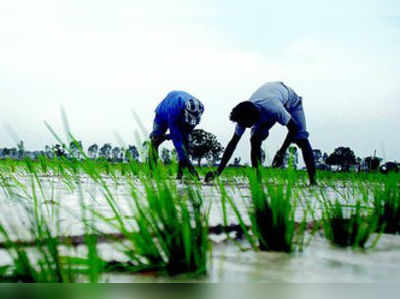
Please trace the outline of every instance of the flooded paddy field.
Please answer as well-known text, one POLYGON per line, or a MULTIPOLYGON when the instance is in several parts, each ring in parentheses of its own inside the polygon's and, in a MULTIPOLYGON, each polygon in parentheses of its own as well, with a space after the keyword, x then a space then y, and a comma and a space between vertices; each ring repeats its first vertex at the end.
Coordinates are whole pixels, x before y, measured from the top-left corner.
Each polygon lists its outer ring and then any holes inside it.
POLYGON ((165 168, 159 177, 136 166, 77 162, 73 163, 52 161, 42 163, 1 161, 1 183, 0 204, 2 208, 0 246, 0 273, 4 281, 99 281, 122 282, 165 282, 174 281, 225 282, 395 282, 400 279, 400 243, 395 220, 383 224, 378 208, 394 201, 394 217, 398 216, 398 174, 393 176, 321 173, 318 187, 308 187, 301 172, 263 169, 261 180, 255 179, 252 170, 228 170, 226 175, 210 185, 195 181, 178 181, 172 178, 170 168, 165 168), (271 213, 258 214, 257 204, 271 213), (273 245, 284 234, 283 244, 273 245), (396 231, 385 232, 389 226, 396 231), (273 228, 263 227, 264 221, 273 228), (275 205, 282 202, 286 205, 275 205))

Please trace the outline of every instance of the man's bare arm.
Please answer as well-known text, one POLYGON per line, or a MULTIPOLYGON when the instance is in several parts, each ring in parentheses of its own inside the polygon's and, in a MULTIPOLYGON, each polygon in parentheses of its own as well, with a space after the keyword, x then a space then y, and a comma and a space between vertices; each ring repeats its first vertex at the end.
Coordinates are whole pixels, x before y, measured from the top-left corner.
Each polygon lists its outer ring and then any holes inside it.
POLYGON ((225 150, 219 166, 216 173, 214 172, 208 172, 205 178, 206 182, 210 181, 215 178, 214 177, 219 175, 222 173, 233 154, 241 137, 235 134, 234 134, 232 138, 228 144, 225 150))
POLYGON ((241 137, 235 134, 234 134, 232 138, 228 144, 225 150, 219 166, 217 171, 218 175, 221 174, 224 169, 231 158, 234 152, 241 137))

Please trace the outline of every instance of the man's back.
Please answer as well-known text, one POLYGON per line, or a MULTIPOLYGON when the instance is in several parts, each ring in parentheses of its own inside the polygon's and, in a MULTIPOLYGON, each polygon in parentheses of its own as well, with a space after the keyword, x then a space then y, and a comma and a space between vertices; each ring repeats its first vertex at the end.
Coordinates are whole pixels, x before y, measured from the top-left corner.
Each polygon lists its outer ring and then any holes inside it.
POLYGON ((182 91, 171 91, 166 97, 157 107, 155 111, 160 117, 165 118, 166 121, 170 115, 181 114, 185 106, 186 101, 192 98, 193 98, 193 96, 186 92, 182 91))
POLYGON ((257 102, 257 103, 262 105, 264 99, 265 101, 265 105, 268 105, 268 100, 279 100, 286 109, 290 109, 295 107, 299 104, 300 99, 295 93, 292 89, 283 84, 282 82, 277 81, 275 82, 268 82, 263 85, 253 93, 249 100, 249 101, 253 102, 257 102))

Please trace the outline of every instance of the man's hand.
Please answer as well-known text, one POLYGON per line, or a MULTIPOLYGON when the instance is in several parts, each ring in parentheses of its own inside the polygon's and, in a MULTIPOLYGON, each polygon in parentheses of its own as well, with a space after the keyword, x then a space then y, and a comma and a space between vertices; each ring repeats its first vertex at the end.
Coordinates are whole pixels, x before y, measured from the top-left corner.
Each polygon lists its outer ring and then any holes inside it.
POLYGON ((182 179, 183 173, 183 169, 186 168, 188 169, 191 174, 199 180, 200 180, 200 178, 197 172, 193 166, 190 162, 191 161, 186 160, 184 161, 179 161, 178 171, 177 178, 178 179, 182 179))
POLYGON ((278 168, 282 167, 284 161, 284 157, 285 155, 279 151, 278 151, 275 156, 272 163, 272 167, 274 168, 278 168))
POLYGON ((218 174, 217 173, 213 171, 209 171, 206 175, 204 180, 207 184, 208 183, 215 179, 215 178, 218 174))

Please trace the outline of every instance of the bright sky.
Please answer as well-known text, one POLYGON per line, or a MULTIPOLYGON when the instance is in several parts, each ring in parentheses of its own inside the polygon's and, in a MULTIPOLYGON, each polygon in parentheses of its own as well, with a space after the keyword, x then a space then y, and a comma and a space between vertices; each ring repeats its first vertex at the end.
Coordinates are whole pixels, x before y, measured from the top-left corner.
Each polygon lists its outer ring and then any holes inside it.
MULTIPOLYGON (((135 143, 134 131, 139 128, 130 111, 135 110, 146 127, 150 130, 156 106, 170 90, 178 89, 190 92, 205 104, 206 111, 199 127, 215 133, 225 147, 235 128, 229 120, 229 112, 239 102, 247 99, 263 82, 282 80, 303 97, 312 146, 330 153, 337 145, 351 146, 361 158, 371 154, 375 151, 387 160, 400 160, 399 122, 400 102, 400 1, 320 1, 267 1, 263 0, 241 1, 188 1, 77 0, 61 1, 48 0, 26 1, 0 1, 0 123, 0 147, 15 146, 16 142, 5 127, 9 126, 29 149, 40 149, 56 142, 42 122, 47 120, 58 132, 63 133, 60 106, 65 107, 72 131, 86 145, 109 142, 118 145, 117 132, 126 143, 135 143)), ((270 158, 279 147, 286 133, 286 129, 276 124, 264 146, 270 158)), ((242 139, 236 156, 241 155, 245 161, 249 159, 248 132, 242 139)))

